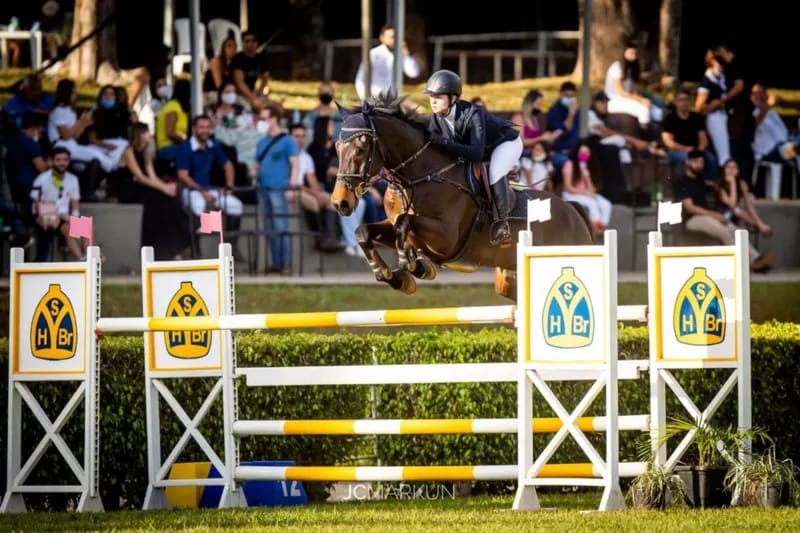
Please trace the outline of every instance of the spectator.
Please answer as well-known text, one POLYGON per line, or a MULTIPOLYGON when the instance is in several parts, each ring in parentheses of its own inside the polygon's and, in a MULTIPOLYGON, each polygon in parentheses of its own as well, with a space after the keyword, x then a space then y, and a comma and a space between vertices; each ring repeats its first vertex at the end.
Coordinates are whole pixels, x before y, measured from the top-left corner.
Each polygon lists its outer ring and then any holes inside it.
POLYGON ((150 148, 152 140, 149 130, 145 124, 137 123, 132 126, 130 132, 130 145, 122 159, 119 199, 120 203, 141 203, 143 207, 141 234, 141 246, 153 246, 156 260, 179 260, 183 258, 184 252, 191 244, 191 236, 188 220, 183 211, 180 199, 177 198, 177 183, 173 181, 164 181, 156 175, 150 148))
POLYGON ((45 115, 49 114, 54 106, 54 99, 52 95, 43 92, 41 81, 37 75, 31 74, 24 78, 18 93, 13 96, 3 107, 3 111, 6 116, 8 121, 17 127, 20 126, 23 115, 29 112, 39 113, 45 115))
MULTIPOLYGON (((395 28, 391 25, 385 25, 380 29, 379 36, 380 44, 370 50, 369 54, 371 69, 370 89, 368 93, 364 84, 364 65, 360 63, 355 80, 356 92, 362 101, 369 97, 376 97, 379 93, 389 91, 393 85, 394 49, 396 45, 395 28)), ((420 74, 419 62, 410 54, 407 44, 403 42, 401 46, 404 59, 403 64, 403 73, 411 78, 417 78, 420 74)))
POLYGON ((610 113, 623 113, 636 117, 642 127, 647 127, 651 120, 660 122, 662 118, 662 110, 658 107, 648 98, 642 95, 636 86, 640 81, 640 67, 638 51, 638 45, 634 43, 629 43, 624 50, 622 58, 611 64, 607 71, 605 79, 605 92, 609 98, 608 109, 610 113))
MULTIPOLYGON (((183 202, 196 217, 211 209, 220 209, 226 216, 225 230, 236 231, 240 228, 243 206, 241 201, 231 193, 235 179, 233 166, 226 156, 220 144, 211 140, 212 119, 206 115, 199 115, 193 119, 193 137, 178 147, 177 170, 178 179, 184 187, 183 194, 183 202), (221 190, 212 183, 221 168, 224 175, 224 186, 221 190)), ((243 259, 235 243, 235 239, 231 239, 234 257, 238 262, 243 259)))
POLYGON ((551 159, 555 167, 561 168, 569 158, 569 154, 578 147, 579 137, 580 112, 576 93, 577 89, 574 83, 567 81, 560 86, 560 98, 548 111, 546 117, 548 131, 554 132, 551 148, 551 159))
POLYGON ((671 164, 679 165, 679 172, 683 173, 687 158, 689 153, 696 149, 704 153, 706 162, 704 166, 706 177, 716 176, 718 169, 718 164, 713 154, 708 151, 709 143, 702 116, 691 110, 691 93, 686 89, 680 89, 675 96, 674 105, 675 110, 666 117, 663 124, 662 141, 667 150, 667 156, 671 164))
POLYGON ((562 198, 567 201, 575 201, 586 208, 592 227, 597 234, 604 231, 610 222, 612 205, 610 201, 598 193, 589 171, 589 161, 591 157, 591 152, 588 145, 581 143, 572 156, 562 167, 563 185, 562 198))
POLYGON ((751 145, 755 128, 753 116, 753 106, 749 98, 750 90, 748 85, 750 81, 739 60, 727 45, 721 44, 715 48, 718 59, 723 63, 726 79, 727 91, 723 99, 728 115, 728 125, 730 148, 732 157, 736 159, 743 175, 750 176, 753 162, 753 155, 751 145))
POLYGON ((266 58, 263 53, 258 51, 259 43, 256 35, 252 30, 242 31, 242 51, 238 52, 233 58, 230 66, 238 93, 244 97, 256 111, 262 108, 262 103, 258 95, 268 93, 269 75, 266 58))
POLYGON ((31 188, 36 177, 47 170, 48 166, 44 159, 39 141, 42 133, 43 128, 39 116, 30 111, 23 114, 20 129, 10 132, 9 137, 6 142, 6 154, 5 163, 11 196, 26 224, 32 225, 33 221, 31 206, 31 188))
POLYGON ((717 161, 727 161, 730 157, 730 144, 728 130, 728 115, 725 109, 725 100, 727 89, 727 83, 722 61, 715 53, 709 50, 706 54, 705 59, 707 69, 697 93, 695 104, 695 111, 705 115, 707 132, 711 139, 714 149, 717 161))
POLYGON ((156 117, 156 147, 158 151, 158 157, 171 161, 175 161, 178 153, 178 147, 186 141, 188 134, 189 115, 191 108, 191 85, 189 79, 178 79, 175 83, 171 99, 166 102, 156 117))
POLYGON ((740 176, 738 163, 734 159, 730 159, 723 165, 723 175, 718 187, 718 198, 720 205, 720 210, 728 220, 739 226, 758 231, 765 237, 770 237, 773 232, 771 227, 763 221, 756 210, 753 201, 748 185, 740 176))
POLYGON ((309 135, 304 148, 309 147, 314 138, 314 125, 318 117, 329 117, 333 120, 334 126, 334 138, 338 139, 342 125, 342 117, 337 107, 333 105, 334 95, 334 91, 333 87, 330 83, 324 82, 318 87, 318 94, 319 104, 314 108, 305 113, 303 119, 303 123, 309 135))
POLYGON ((228 36, 223 41, 220 47, 218 54, 209 61, 208 66, 203 82, 203 91, 208 94, 210 92, 214 98, 221 91, 227 83, 234 83, 235 88, 232 66, 233 59, 237 52, 237 44, 235 38, 228 36))
POLYGON ((251 114, 245 113, 243 106, 237 103, 238 96, 236 92, 236 85, 231 81, 224 83, 222 89, 218 95, 218 104, 214 113, 215 126, 231 129, 244 129, 249 127, 253 127, 253 119, 251 114))
POLYGON ((541 92, 535 89, 529 91, 525 96, 521 106, 523 122, 523 126, 521 131, 524 149, 522 154, 529 153, 534 144, 540 141, 550 144, 557 138, 560 133, 558 130, 554 131, 547 131, 547 125, 546 116, 542 109, 543 96, 541 92))
POLYGON ((91 143, 105 150, 109 155, 114 163, 114 169, 118 166, 123 153, 128 145, 128 129, 131 123, 131 114, 127 104, 127 99, 119 101, 115 88, 111 85, 105 85, 100 89, 97 100, 97 105, 92 115, 93 128, 89 128, 88 136, 91 143))
POLYGON ((280 122, 281 110, 277 105, 269 103, 259 113, 258 131, 266 136, 257 144, 254 174, 258 176, 260 205, 265 221, 265 227, 268 234, 271 265, 268 271, 286 276, 291 272, 290 265, 289 210, 287 194, 291 184, 298 182, 298 158, 299 150, 295 141, 281 130, 280 122))
MULTIPOLYGON (((708 201, 709 187, 703 177, 705 154, 701 149, 692 149, 688 154, 684 175, 673 182, 673 196, 675 200, 682 202, 683 224, 687 230, 708 235, 717 240, 723 245, 733 246, 735 242, 735 234, 736 226, 722 213, 711 208, 708 201)), ((774 262, 775 258, 775 253, 760 254, 751 244, 749 252, 751 269, 756 272, 763 272, 769 269, 774 262)))
POLYGON ((775 102, 774 98, 768 94, 766 87, 760 83, 754 83, 751 92, 751 100, 755 108, 753 112, 756 126, 753 144, 753 150, 756 161, 764 161, 780 163, 795 157, 800 153, 798 149, 800 142, 800 135, 790 136, 787 127, 776 111, 772 108, 775 102))
POLYGON ((536 190, 542 190, 553 191, 552 178, 554 170, 553 166, 549 159, 547 148, 544 142, 540 140, 533 145, 531 151, 531 158, 522 163, 522 167, 524 175, 524 181, 521 179, 524 184, 536 190))
POLYGON ((74 259, 83 260, 84 252, 81 242, 69 237, 69 216, 79 216, 80 186, 77 177, 67 171, 70 164, 70 153, 65 147, 56 147, 53 151, 53 162, 52 169, 45 171, 35 178, 31 192, 31 198, 34 202, 34 212, 36 216, 37 263, 52 260, 50 247, 53 237, 60 235, 65 240, 68 250, 74 259))

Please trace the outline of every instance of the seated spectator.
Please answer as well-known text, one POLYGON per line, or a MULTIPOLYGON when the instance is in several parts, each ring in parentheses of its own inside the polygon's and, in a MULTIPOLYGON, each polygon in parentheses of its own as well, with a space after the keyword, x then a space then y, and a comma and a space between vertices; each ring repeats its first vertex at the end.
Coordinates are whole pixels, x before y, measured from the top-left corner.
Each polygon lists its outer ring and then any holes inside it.
POLYGON ((548 110, 546 117, 547 130, 553 132, 551 147, 551 159, 555 167, 561 168, 568 159, 570 154, 578 147, 579 139, 580 114, 576 87, 574 83, 567 81, 561 84, 559 100, 548 110))
POLYGON ((319 104, 304 114, 302 121, 308 133, 308 139, 304 148, 308 148, 314 140, 314 128, 317 118, 322 117, 330 117, 334 124, 334 138, 338 139, 342 125, 342 117, 337 106, 333 105, 334 93, 333 86, 329 83, 322 83, 318 89, 318 94, 319 104))
POLYGON ((40 141, 42 130, 41 117, 30 111, 23 114, 20 129, 10 132, 6 144, 5 168, 12 199, 27 225, 32 225, 33 221, 32 215, 30 194, 33 183, 36 177, 48 169, 48 165, 43 156, 40 141))
POLYGON ((178 147, 187 141, 189 130, 189 114, 191 110, 191 85, 189 79, 179 79, 175 81, 171 99, 167 101, 157 115, 155 126, 157 157, 170 161, 175 161, 179 151, 178 147))
MULTIPOLYGON (((698 149, 693 149, 688 154, 685 172, 682 176, 673 182, 673 199, 682 202, 683 224, 687 230, 706 234, 719 241, 722 245, 731 246, 735 244, 735 232, 737 228, 723 213, 713 209, 709 204, 708 197, 710 188, 703 176, 703 167, 705 163, 705 155, 703 151, 698 149)), ((762 255, 751 244, 749 252, 751 269, 755 272, 763 272, 769 269, 775 261, 775 255, 772 251, 762 255)))
POLYGON ((637 43, 629 43, 624 50, 622 58, 611 64, 606 73, 604 89, 609 98, 608 109, 609 113, 625 113, 635 117, 644 128, 650 123, 651 119, 656 122, 660 122, 662 118, 662 109, 654 105, 650 98, 645 97, 637 87, 640 80, 640 67, 637 43))
POLYGON ((552 178, 554 171, 553 166, 549 159, 549 155, 544 141, 539 140, 531 147, 531 158, 521 158, 519 182, 535 190, 553 190, 552 178))
MULTIPOLYGON (((225 229, 235 231, 240 228, 243 211, 242 201, 231 193, 235 179, 233 166, 226 156, 220 144, 211 140, 212 120, 206 115, 199 115, 194 118, 192 128, 193 134, 188 141, 179 146, 177 161, 177 178, 183 186, 183 203, 196 216, 211 210, 221 210, 226 216, 225 229), (212 183, 215 173, 220 167, 224 174, 224 187, 220 189, 212 183)), ((235 239, 231 239, 234 257, 238 262, 242 257, 235 244, 235 239)))
POLYGON ((258 51, 259 43, 255 32, 247 30, 242 33, 242 50, 234 55, 230 66, 238 93, 247 100, 255 111, 259 110, 264 106, 258 96, 262 94, 267 94, 269 90, 269 72, 265 55, 258 51))
POLYGON ((235 84, 232 82, 225 82, 222 88, 218 95, 218 101, 213 115, 215 124, 215 127, 223 127, 229 129, 238 129, 253 128, 253 116, 249 112, 245 112, 243 106, 238 103, 238 97, 235 84))
POLYGON ((572 156, 562 167, 563 183, 562 198, 567 201, 575 201, 586 208, 592 227, 597 234, 603 231, 608 227, 611 217, 612 205, 610 201, 598 193, 589 171, 589 161, 591 157, 591 152, 588 146, 583 143, 573 152, 572 156))
POLYGON ((111 85, 105 85, 100 90, 97 100, 97 105, 92 114, 93 125, 89 129, 88 136, 90 143, 99 147, 108 153, 114 164, 115 169, 118 165, 123 153, 128 146, 128 129, 131 124, 131 114, 126 101, 118 101, 116 89, 111 85))
POLYGON ((773 232, 772 228, 762 220, 754 206, 753 199, 746 181, 741 178, 738 164, 735 159, 730 159, 723 165, 723 175, 718 185, 718 199, 720 210, 728 220, 738 226, 757 231, 765 237, 770 237, 773 232))
POLYGON ((130 145, 123 155, 120 172, 119 203, 141 203, 143 207, 141 234, 141 246, 153 246, 156 260, 181 260, 184 252, 191 244, 191 238, 188 220, 182 209, 181 202, 177 197, 177 182, 163 180, 156 175, 150 148, 152 140, 149 130, 145 124, 137 123, 131 127, 129 140, 130 145))
POLYGON ((10 123, 18 127, 20 126, 23 115, 29 112, 37 113, 48 115, 54 107, 54 100, 53 95, 43 92, 41 81, 37 75, 31 74, 24 78, 19 91, 3 106, 3 112, 10 123))
POLYGON ((546 116, 541 107, 543 102, 543 96, 541 92, 535 89, 529 91, 524 97, 521 108, 522 118, 523 122, 521 132, 521 136, 523 143, 523 155, 528 154, 535 143, 541 141, 550 145, 558 136, 561 133, 557 131, 548 131, 546 116))
POLYGON ((655 142, 648 142, 640 138, 617 131, 607 126, 605 120, 608 115, 608 103, 610 98, 602 91, 595 94, 588 116, 588 124, 589 134, 599 137, 601 144, 619 147, 620 162, 624 164, 630 164, 633 160, 629 147, 645 157, 652 155, 666 156, 666 152, 660 148, 655 142))
POLYGON ((755 118, 756 127, 753 145, 755 160, 780 163, 795 158, 800 152, 800 135, 790 136, 787 127, 776 111, 772 107, 776 101, 768 93, 765 86, 760 83, 755 83, 751 90, 751 100, 755 107, 753 114, 755 118))
POLYGON ((52 169, 45 171, 35 178, 32 186, 31 197, 34 203, 34 212, 36 219, 37 262, 52 261, 51 243, 54 237, 59 235, 65 240, 68 250, 73 258, 81 261, 84 257, 84 250, 81 242, 69 236, 69 216, 79 216, 80 186, 77 177, 67 171, 70 164, 70 153, 66 148, 56 147, 53 151, 53 164, 52 169))
POLYGON ((237 44, 235 38, 228 36, 223 41, 220 47, 218 54, 209 60, 208 67, 203 80, 203 91, 206 95, 207 99, 215 100, 219 92, 223 90, 224 86, 228 83, 234 82, 232 67, 232 61, 237 52, 237 44))
POLYGON ((702 151, 705 157, 704 171, 707 178, 716 177, 718 170, 718 162, 712 153, 708 151, 709 141, 703 117, 691 110, 691 93, 686 89, 680 89, 675 96, 674 105, 674 111, 667 116, 663 123, 662 141, 667 150, 667 156, 671 164, 679 165, 679 172, 683 172, 689 153, 696 149, 702 151))

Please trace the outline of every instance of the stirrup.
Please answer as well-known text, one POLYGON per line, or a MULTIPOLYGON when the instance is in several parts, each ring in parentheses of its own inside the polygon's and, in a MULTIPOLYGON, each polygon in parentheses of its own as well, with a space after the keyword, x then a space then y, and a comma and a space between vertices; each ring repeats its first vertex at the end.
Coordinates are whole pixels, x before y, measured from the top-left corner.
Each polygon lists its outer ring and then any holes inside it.
POLYGON ((490 226, 490 244, 493 246, 500 246, 501 248, 505 248, 511 245, 511 232, 507 220, 497 220, 490 226))

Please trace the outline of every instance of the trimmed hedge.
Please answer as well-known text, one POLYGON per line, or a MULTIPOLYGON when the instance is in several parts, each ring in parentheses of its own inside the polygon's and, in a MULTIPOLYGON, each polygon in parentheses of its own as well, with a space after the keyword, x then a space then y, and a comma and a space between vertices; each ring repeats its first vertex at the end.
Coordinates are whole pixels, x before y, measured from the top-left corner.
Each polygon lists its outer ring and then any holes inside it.
MULTIPOLYGON (((344 364, 373 364, 373 353, 381 364, 417 363, 502 362, 516 359, 516 336, 512 328, 488 328, 474 333, 457 330, 363 335, 298 333, 279 335, 257 333, 236 335, 239 366, 290 366, 344 364)), ((143 346, 141 338, 108 337, 101 342, 100 418, 101 438, 100 488, 106 508, 140 507, 147 483, 144 402, 143 346)), ((800 464, 800 437, 797 422, 800 399, 800 325, 773 323, 752 326, 753 423, 765 427, 777 443, 779 456, 789 456, 800 464)), ((377 386, 379 418, 503 418, 516 416, 516 384, 488 384, 377 386)), ((370 387, 273 387, 251 388, 239 386, 239 419, 328 418, 366 418, 370 416, 370 387)), ((516 461, 516 436, 508 435, 379 436, 376 446, 383 465, 512 464, 516 461)), ((292 459, 300 465, 354 464, 354 457, 372 454, 374 441, 368 437, 248 437, 241 440, 241 459, 292 459)), ((676 371, 677 378, 702 409, 709 402, 730 371, 726 370, 704 371, 676 371)), ((646 372, 639 380, 620 382, 620 414, 648 413, 649 409, 649 378, 646 372)), ((213 384, 213 379, 171 380, 170 388, 192 418, 213 384)), ((619 334, 620 359, 646 359, 648 351, 647 329, 622 327, 619 334)), ((34 384, 46 412, 53 418, 70 396, 63 384, 34 384)), ((184 430, 162 401, 162 457, 166 457, 184 430)), ((213 447, 221 453, 221 402, 216 403, 200 426, 213 447)), ((552 383, 567 409, 573 408, 590 383, 552 383)), ((25 458, 44 433, 29 412, 23 417, 25 458)), ((50 449, 44 460, 48 476, 71 480, 69 469, 50 449)), ((82 453, 82 429, 78 412, 63 434, 76 454, 82 453)), ((587 462, 569 436, 553 462, 587 462)), ((621 438, 621 460, 634 460, 638 432, 626 432, 621 438)), ((734 401, 728 400, 714 418, 718 424, 735 423, 734 401)), ((199 448, 192 441, 178 461, 203 460, 199 448)), ((0 338, 0 376, 7 376, 7 341, 0 338)), ((554 416, 544 401, 536 395, 534 406, 535 416, 554 416)), ((668 394, 668 416, 685 414, 673 395, 668 394)), ((478 484, 477 490, 504 491, 511 483, 478 484)), ((5 426, 0 431, 0 465, 6 465, 5 426)), ((586 414, 601 414, 604 404, 602 394, 586 414)), ((544 447, 548 436, 536 436, 535 449, 544 447)), ((6 379, 0 379, 0 397, 7 398, 6 379)), ((41 467, 29 481, 43 480, 41 467)), ((592 441, 602 447, 603 437, 593 434, 592 441)), ((319 496, 320 485, 306 486, 319 496)))

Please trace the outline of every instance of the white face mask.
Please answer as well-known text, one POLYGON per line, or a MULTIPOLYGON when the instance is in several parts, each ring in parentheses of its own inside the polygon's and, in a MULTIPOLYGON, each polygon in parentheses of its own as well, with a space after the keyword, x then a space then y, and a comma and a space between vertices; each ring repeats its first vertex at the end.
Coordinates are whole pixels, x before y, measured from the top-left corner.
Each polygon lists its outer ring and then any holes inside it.
POLYGON ((237 99, 237 94, 234 92, 226 92, 221 95, 221 100, 223 103, 231 105, 235 103, 237 99))
POLYGON ((533 157, 534 161, 539 162, 543 162, 546 160, 547 156, 546 154, 542 153, 543 154, 538 154, 533 157))
POLYGON ((257 132, 263 135, 264 135, 268 132, 269 128, 269 126, 267 122, 263 120, 259 120, 256 124, 256 128, 257 132))
POLYGON ((172 97, 173 89, 171 85, 163 85, 157 89, 157 95, 163 100, 168 100, 172 97))

